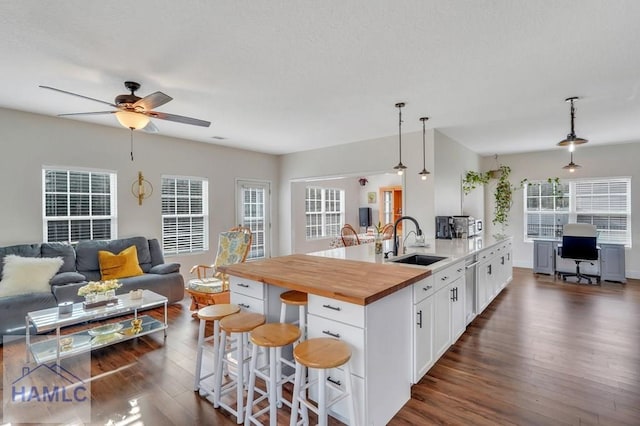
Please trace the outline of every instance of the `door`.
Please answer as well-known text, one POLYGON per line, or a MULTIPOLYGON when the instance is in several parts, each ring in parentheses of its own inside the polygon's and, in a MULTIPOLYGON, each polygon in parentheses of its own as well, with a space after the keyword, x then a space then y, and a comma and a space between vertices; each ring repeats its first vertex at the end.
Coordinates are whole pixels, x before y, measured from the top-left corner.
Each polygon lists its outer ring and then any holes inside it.
POLYGON ((236 186, 237 209, 236 207, 237 224, 250 228, 252 232, 252 239, 251 250, 246 260, 266 258, 270 258, 270 233, 271 229, 270 218, 270 183, 265 181, 260 181, 238 180, 236 186))
MULTIPOLYGON (((380 207, 380 217, 379 219, 382 224, 390 223, 394 223, 398 218, 402 216, 403 195, 402 190, 402 186, 389 186, 385 187, 380 187, 379 191, 380 207)), ((398 230, 400 230, 402 224, 399 223, 398 230)))

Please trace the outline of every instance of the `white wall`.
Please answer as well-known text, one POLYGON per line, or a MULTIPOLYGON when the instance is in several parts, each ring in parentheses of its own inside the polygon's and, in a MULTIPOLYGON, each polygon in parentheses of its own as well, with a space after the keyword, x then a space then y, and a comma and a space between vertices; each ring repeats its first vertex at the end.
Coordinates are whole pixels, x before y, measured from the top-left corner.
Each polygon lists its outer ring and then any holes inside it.
POLYGON ((435 216, 444 216, 465 214, 478 218, 484 218, 484 188, 479 188, 465 196, 462 191, 462 180, 467 171, 480 171, 480 157, 474 153, 447 136, 436 130, 435 135, 435 166, 434 173, 435 189, 434 200, 435 216))
MULTIPOLYGON (((0 168, 2 208, 0 212, 0 221, 3 225, 0 234, 0 246, 43 241, 41 169, 43 165, 53 165, 113 170, 117 171, 118 237, 139 235, 161 239, 161 219, 160 176, 165 174, 204 177, 209 179, 209 252, 198 255, 169 257, 168 261, 181 263, 183 275, 187 278, 190 267, 196 263, 212 264, 217 246, 217 234, 235 224, 235 178, 266 180, 272 182, 272 218, 278 218, 278 160, 275 156, 139 132, 134 133, 134 163, 129 158, 130 137, 129 130, 84 123, 75 120, 51 117, 0 108, 0 157, 2 161, 0 168), (145 177, 154 187, 153 195, 140 206, 131 193, 131 184, 137 177, 138 171, 142 171, 145 177)), ((272 229, 273 237, 273 254, 278 252, 278 222, 274 221, 272 229)), ((184 125, 159 120, 158 127, 184 125)))
MULTIPOLYGON (((521 154, 499 156, 498 162, 511 167, 511 182, 516 185, 524 178, 531 180, 545 180, 550 177, 558 177, 562 179, 577 179, 582 178, 631 176, 632 219, 631 223, 633 248, 626 250, 626 263, 627 277, 640 279, 640 248, 638 244, 640 233, 640 186, 636 178, 640 169, 637 162, 640 157, 640 142, 625 144, 601 146, 587 144, 576 148, 574 161, 583 167, 571 174, 561 168, 569 162, 569 154, 566 149, 558 149, 521 154)), ((514 201, 509 218, 509 225, 505 232, 514 236, 514 266, 531 268, 533 264, 533 243, 524 242, 524 197, 521 190, 514 194, 514 201)), ((491 225, 493 206, 492 189, 488 187, 485 194, 486 209, 485 218, 485 232, 492 233, 497 231, 491 225)), ((482 170, 495 169, 495 161, 493 157, 483 157, 482 162, 482 170)))

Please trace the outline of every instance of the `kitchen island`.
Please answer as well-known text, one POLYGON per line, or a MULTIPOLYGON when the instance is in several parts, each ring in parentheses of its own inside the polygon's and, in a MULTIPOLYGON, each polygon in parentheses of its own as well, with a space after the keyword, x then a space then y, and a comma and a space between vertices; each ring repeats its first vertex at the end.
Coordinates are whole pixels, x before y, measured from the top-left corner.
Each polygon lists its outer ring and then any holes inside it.
MULTIPOLYGON (((386 424, 410 398, 411 384, 417 381, 464 331, 468 320, 465 308, 465 260, 473 259, 478 274, 472 285, 474 305, 478 305, 476 293, 481 294, 479 306, 488 304, 510 279, 510 239, 475 239, 467 240, 427 240, 428 247, 408 247, 407 252, 436 255, 446 258, 427 267, 394 263, 374 253, 374 245, 365 245, 328 250, 305 255, 297 254, 219 268, 230 276, 231 301, 244 309, 265 314, 269 321, 278 321, 280 307, 279 294, 290 289, 309 293, 307 332, 308 338, 332 336, 348 342, 354 352, 351 360, 358 424, 367 425, 386 424)), ((344 381, 342 369, 333 369, 328 378, 343 387, 344 381)), ((346 406, 338 404, 331 413, 343 420, 346 406)), ((385 250, 391 250, 390 241, 385 241, 385 250)))

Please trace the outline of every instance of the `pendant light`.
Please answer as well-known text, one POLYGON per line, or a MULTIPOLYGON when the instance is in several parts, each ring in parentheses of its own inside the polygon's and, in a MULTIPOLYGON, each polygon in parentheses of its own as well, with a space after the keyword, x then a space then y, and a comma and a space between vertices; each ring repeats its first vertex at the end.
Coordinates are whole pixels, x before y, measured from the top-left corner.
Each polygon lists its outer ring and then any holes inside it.
POLYGON ((419 176, 420 175, 422 180, 426 180, 428 174, 429 176, 430 172, 426 170, 426 164, 425 166, 426 158, 426 145, 425 138, 426 132, 425 125, 426 121, 430 118, 426 117, 422 117, 421 116, 420 121, 422 121, 423 129, 423 168, 421 172, 419 172, 419 176))
POLYGON ((564 166, 563 167, 564 170, 568 170, 571 173, 575 172, 576 169, 581 168, 581 166, 573 162, 573 152, 571 152, 570 157, 570 163, 564 166))
POLYGON ((398 175, 403 175, 404 171, 407 167, 402 163, 401 158, 401 134, 402 114, 402 110, 401 110, 405 105, 405 103, 396 103, 394 106, 398 108, 399 114, 399 163, 392 169, 396 170, 398 175))
POLYGON ((585 144, 589 140, 577 137, 575 133, 574 126, 575 114, 574 101, 580 99, 577 97, 570 97, 566 99, 565 98, 565 102, 570 102, 571 106, 570 108, 571 124, 571 131, 564 140, 561 141, 556 145, 561 146, 568 146, 570 152, 573 152, 575 145, 585 144))

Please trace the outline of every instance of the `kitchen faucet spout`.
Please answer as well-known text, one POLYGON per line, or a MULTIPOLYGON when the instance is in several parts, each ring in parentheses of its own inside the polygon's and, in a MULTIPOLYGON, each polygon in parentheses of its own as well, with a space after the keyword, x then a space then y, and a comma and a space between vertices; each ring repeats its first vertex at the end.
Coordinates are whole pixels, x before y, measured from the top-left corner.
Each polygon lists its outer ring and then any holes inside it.
POLYGON ((415 226, 416 230, 416 236, 422 236, 422 231, 416 219, 410 216, 402 216, 395 221, 393 229, 393 234, 394 248, 393 252, 394 256, 398 256, 398 243, 397 228, 399 223, 404 220, 409 220, 413 222, 415 226))

